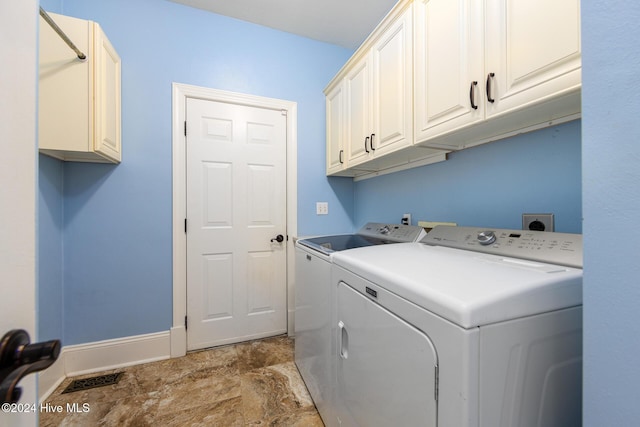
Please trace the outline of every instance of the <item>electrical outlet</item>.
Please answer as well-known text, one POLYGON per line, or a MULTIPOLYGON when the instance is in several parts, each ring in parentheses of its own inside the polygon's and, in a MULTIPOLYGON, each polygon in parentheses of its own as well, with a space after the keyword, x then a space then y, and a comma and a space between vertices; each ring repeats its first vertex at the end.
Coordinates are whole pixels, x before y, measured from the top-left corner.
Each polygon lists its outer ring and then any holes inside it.
POLYGON ((554 215, 551 213, 546 213, 544 214, 522 214, 522 229, 525 230, 543 231, 552 232, 554 231, 554 215))
POLYGON ((319 215, 328 215, 328 202, 317 202, 316 205, 316 214, 319 215))
POLYGON ((406 213, 402 215, 401 223, 404 225, 411 225, 411 214, 407 213, 406 213))

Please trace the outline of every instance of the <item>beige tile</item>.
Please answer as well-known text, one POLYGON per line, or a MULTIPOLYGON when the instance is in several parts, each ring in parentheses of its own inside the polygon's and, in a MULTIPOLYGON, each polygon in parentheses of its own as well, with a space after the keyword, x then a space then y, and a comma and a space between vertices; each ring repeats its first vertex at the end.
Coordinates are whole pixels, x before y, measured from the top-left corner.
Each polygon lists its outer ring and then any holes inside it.
POLYGON ((285 336, 270 338, 242 343, 236 345, 238 356, 238 366, 241 374, 254 369, 287 362, 293 361, 294 353, 293 340, 285 336))
POLYGON ((286 363, 252 370, 241 375, 243 405, 246 423, 250 425, 261 425, 267 420, 300 411, 314 408, 313 403, 307 391, 293 362, 286 363))
POLYGON ((178 427, 187 426, 197 427, 202 426, 222 426, 229 427, 245 425, 243 414, 241 396, 230 399, 207 404, 188 409, 177 410, 153 417, 151 416, 147 418, 155 425, 162 426, 174 426, 178 427))
POLYGON ((97 425, 102 426, 235 426, 258 425, 313 427, 323 425, 293 361, 293 340, 282 336, 190 353, 183 357, 66 379, 47 401, 51 405, 62 405, 63 413, 40 413, 40 427, 97 425), (90 377, 124 370, 124 375, 117 385, 107 386, 61 395, 61 391, 74 379, 90 377), (67 411, 67 403, 74 404, 81 410, 88 404, 88 413, 67 411))

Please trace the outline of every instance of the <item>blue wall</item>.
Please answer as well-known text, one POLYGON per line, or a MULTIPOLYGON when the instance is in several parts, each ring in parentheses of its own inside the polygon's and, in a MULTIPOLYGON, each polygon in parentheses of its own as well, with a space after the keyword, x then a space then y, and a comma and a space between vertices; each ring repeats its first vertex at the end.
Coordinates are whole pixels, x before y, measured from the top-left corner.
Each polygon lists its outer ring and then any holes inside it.
POLYGON ((586 427, 639 425, 640 421, 639 389, 640 379, 640 335, 638 331, 640 299, 640 264, 638 255, 640 204, 640 91, 637 86, 640 73, 640 3, 615 0, 606 3, 582 1, 583 65, 583 193, 585 270, 584 277, 584 423, 586 427))
POLYGON ((581 233, 581 143, 580 120, 561 125, 544 129, 450 154, 447 161, 410 170, 360 181, 355 184, 355 209, 354 224, 361 225, 368 221, 399 222, 403 213, 411 213, 414 225, 419 220, 456 222, 460 225, 520 229, 522 225, 522 213, 554 213, 555 231, 581 233))
MULTIPOLYGON (((352 229, 353 194, 351 181, 324 178, 324 87, 352 53, 345 49, 165 1, 149 0, 65 0, 42 2, 43 7, 51 11, 99 22, 122 58, 122 121, 123 159, 120 165, 66 163, 62 165, 63 187, 41 186, 41 199, 63 198, 62 232, 58 222, 40 217, 40 247, 62 245, 63 303, 63 344, 68 345, 168 330, 172 322, 171 153, 171 83, 176 82, 290 100, 298 103, 299 234, 321 234, 332 228, 352 229), (329 201, 332 208, 328 217, 307 214, 315 211, 315 201, 329 201)), ((59 292, 59 278, 41 275, 40 286, 41 297, 59 292)), ((40 166, 41 183, 59 179, 57 167, 45 160, 40 166)), ((59 315, 54 311, 40 313, 40 328, 46 330, 51 319, 59 315)), ((53 266, 60 258, 42 255, 41 263, 53 266)))
POLYGON ((63 199, 63 163, 55 159, 40 154, 39 159, 38 243, 38 336, 40 340, 63 339, 64 334, 63 321, 63 215, 64 210, 63 199))

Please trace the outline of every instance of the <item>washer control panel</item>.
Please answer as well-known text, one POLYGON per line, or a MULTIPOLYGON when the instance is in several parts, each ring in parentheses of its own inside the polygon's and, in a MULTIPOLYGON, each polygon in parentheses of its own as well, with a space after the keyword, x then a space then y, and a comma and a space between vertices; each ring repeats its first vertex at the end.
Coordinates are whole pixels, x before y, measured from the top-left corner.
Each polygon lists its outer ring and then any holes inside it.
POLYGON ((391 241, 398 242, 416 242, 426 235, 425 231, 422 227, 399 224, 371 223, 367 223, 359 230, 357 234, 391 241))
POLYGON ((469 227, 437 226, 428 233, 420 242, 434 246, 441 246, 474 251, 561 265, 582 268, 583 263, 582 234, 577 234, 535 231, 529 230, 493 229, 469 227))

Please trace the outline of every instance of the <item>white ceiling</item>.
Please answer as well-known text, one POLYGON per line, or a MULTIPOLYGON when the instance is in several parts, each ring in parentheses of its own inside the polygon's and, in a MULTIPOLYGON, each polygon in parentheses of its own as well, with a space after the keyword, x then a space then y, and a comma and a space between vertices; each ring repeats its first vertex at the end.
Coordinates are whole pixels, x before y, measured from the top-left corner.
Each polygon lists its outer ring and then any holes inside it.
POLYGON ((357 48, 361 43, 391 9, 398 0, 169 0, 174 2, 209 11, 317 40, 326 42, 352 49, 357 48))

